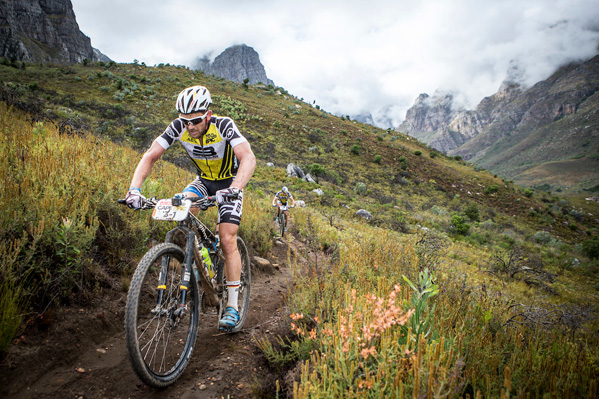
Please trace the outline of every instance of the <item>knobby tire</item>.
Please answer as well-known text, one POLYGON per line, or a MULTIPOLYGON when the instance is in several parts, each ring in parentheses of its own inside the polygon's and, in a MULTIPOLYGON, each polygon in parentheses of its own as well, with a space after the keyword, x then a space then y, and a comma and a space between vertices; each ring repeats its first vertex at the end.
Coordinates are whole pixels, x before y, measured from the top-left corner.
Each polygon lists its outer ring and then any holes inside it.
POLYGON ((125 313, 125 335, 127 348, 132 365, 139 378, 149 386, 161 388, 171 385, 179 378, 185 369, 192 354, 197 336, 199 320, 199 292, 195 274, 191 273, 186 300, 187 310, 184 316, 178 321, 172 316, 178 307, 180 298, 181 271, 185 266, 185 252, 177 245, 170 243, 161 243, 149 250, 141 260, 131 281, 125 313), (159 275, 163 258, 168 266, 166 285, 159 311, 157 307, 159 275))
POLYGON ((281 212, 280 217, 280 221, 279 225, 280 227, 280 231, 281 237, 284 237, 286 226, 286 214, 283 212, 281 212))

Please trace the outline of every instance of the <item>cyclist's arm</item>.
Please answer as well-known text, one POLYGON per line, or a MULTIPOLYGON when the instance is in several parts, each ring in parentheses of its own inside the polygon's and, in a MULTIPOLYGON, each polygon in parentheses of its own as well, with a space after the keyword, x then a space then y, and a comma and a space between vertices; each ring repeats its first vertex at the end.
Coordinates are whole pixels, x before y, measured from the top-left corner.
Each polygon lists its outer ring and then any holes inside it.
POLYGON ((276 195, 275 195, 272 202, 272 206, 275 206, 276 205, 277 197, 276 195))
POLYGON ((250 179, 255 169, 256 164, 256 160, 254 155, 248 142, 244 142, 237 145, 233 148, 235 155, 240 162, 237 174, 230 187, 234 187, 242 189, 246 186, 250 179))
POLYGON ((292 203, 291 202, 291 207, 294 207, 295 205, 295 201, 292 195, 290 195, 289 198, 290 199, 292 203))
POLYGON ((157 141, 154 141, 151 147, 144 154, 137 167, 132 178, 130 187, 135 187, 140 188, 145 180, 149 174, 155 162, 161 157, 165 150, 157 141))

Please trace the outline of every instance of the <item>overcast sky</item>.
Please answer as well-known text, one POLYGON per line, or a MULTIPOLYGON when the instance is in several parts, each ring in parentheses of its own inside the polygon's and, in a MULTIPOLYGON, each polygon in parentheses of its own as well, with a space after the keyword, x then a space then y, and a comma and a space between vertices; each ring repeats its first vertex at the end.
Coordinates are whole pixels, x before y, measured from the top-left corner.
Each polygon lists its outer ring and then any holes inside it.
POLYGON ((432 94, 436 91, 460 91, 459 97, 468 108, 474 108, 482 98, 495 93, 506 76, 510 62, 520 68, 522 83, 530 85, 546 78, 560 66, 570 61, 587 59, 599 53, 599 0, 307 0, 295 1, 273 0, 71 0, 80 30, 91 38, 92 45, 117 62, 131 63, 135 59, 150 66, 162 63, 192 66, 197 58, 207 54, 214 58, 232 44, 246 44, 256 50, 269 78, 292 94, 338 115, 374 114, 375 120, 385 113, 392 117, 395 125, 405 118, 405 113, 420 93, 432 94))

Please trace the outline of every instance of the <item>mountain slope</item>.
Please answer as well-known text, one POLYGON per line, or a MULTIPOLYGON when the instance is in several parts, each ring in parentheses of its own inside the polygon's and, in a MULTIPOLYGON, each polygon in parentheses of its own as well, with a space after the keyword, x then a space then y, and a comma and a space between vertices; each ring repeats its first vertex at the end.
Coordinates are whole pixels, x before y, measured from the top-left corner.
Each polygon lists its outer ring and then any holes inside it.
MULTIPOLYGON (((526 90, 512 82, 506 81, 497 93, 482 100, 474 111, 452 110, 452 96, 428 98, 422 94, 408 113, 405 121, 398 129, 422 140, 432 147, 452 155, 458 155, 505 177, 519 181, 520 174, 531 168, 541 165, 546 162, 555 162, 575 158, 594 158, 599 156, 599 115, 595 112, 599 105, 599 55, 589 60, 564 66, 547 79, 526 90), (444 107, 437 106, 443 102, 444 107)), ((599 183, 599 171, 596 176, 585 181, 568 179, 578 190, 591 188, 599 183)), ((558 174, 543 182, 558 188, 565 188, 571 185, 564 182, 558 174)))
MULTIPOLYGON (((278 167, 273 171, 258 169, 254 182, 270 187, 282 184, 297 184, 307 202, 317 202, 354 212, 363 207, 376 215, 376 222, 399 230, 414 207, 429 208, 433 205, 457 201, 453 206, 457 211, 470 204, 496 209, 488 212, 511 218, 515 216, 522 222, 538 223, 538 216, 529 210, 542 208, 535 199, 523 195, 519 188, 492 175, 452 158, 445 157, 403 134, 392 134, 382 129, 336 117, 301 101, 281 88, 243 86, 179 66, 161 65, 155 67, 133 64, 100 63, 65 67, 47 66, 28 66, 23 70, 0 64, 0 98, 13 106, 29 111, 37 121, 53 120, 67 130, 86 131, 120 142, 126 142, 140 151, 144 151, 176 115, 173 104, 181 88, 200 83, 210 88, 213 96, 215 114, 232 116, 250 142, 262 166, 270 161, 278 167), (290 161, 315 175, 318 184, 300 183, 286 178, 285 169, 290 161), (326 194, 321 197, 311 191, 318 187, 326 194), (492 194, 484 194, 489 187, 496 187, 492 194)), ((584 238, 566 224, 545 220, 543 226, 561 237, 584 238)), ((165 153, 165 158, 180 166, 190 168, 187 157, 179 147, 165 153)))

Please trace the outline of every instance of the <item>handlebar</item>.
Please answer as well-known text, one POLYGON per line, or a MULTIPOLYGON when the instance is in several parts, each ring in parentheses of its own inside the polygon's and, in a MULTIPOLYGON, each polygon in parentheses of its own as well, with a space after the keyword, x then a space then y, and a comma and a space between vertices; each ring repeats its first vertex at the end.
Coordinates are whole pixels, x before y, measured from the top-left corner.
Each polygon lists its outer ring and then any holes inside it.
MULTIPOLYGON (((176 201, 178 200, 180 201, 184 199, 190 200, 192 203, 192 207, 199 207, 205 209, 209 207, 216 206, 216 196, 208 196, 206 197, 194 197, 176 198, 172 198, 173 202, 173 205, 177 206, 176 201)), ((145 210, 154 208, 158 202, 158 198, 155 196, 153 197, 144 199, 140 208, 136 208, 135 210, 145 210)), ((118 203, 123 205, 127 205, 126 200, 124 199, 119 199, 118 203)), ((236 199, 238 195, 234 194, 235 195, 229 195, 229 199, 236 199)))

